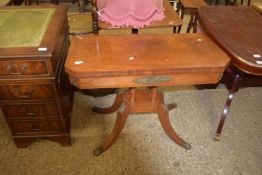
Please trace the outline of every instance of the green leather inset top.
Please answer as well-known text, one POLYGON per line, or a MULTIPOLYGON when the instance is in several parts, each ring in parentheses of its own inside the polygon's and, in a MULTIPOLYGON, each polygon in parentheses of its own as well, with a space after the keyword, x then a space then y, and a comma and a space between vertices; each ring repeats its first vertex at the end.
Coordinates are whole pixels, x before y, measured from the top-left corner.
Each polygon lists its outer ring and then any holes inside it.
POLYGON ((0 48, 13 47, 37 47, 40 43, 51 20, 55 10, 56 9, 18 9, 0 10, 0 48))
POLYGON ((11 1, 9 0, 0 0, 0 6, 4 6, 11 1))

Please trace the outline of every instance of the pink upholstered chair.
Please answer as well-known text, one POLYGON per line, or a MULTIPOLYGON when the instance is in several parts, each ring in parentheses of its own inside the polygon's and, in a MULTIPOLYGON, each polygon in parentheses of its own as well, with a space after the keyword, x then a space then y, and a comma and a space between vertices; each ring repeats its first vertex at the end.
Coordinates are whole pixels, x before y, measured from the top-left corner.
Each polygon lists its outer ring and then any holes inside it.
POLYGON ((113 27, 124 27, 141 28, 145 26, 147 26, 156 21, 162 20, 164 17, 162 0, 131 0, 127 1, 119 0, 97 0, 97 7, 99 11, 99 20, 105 22, 109 24, 113 27))

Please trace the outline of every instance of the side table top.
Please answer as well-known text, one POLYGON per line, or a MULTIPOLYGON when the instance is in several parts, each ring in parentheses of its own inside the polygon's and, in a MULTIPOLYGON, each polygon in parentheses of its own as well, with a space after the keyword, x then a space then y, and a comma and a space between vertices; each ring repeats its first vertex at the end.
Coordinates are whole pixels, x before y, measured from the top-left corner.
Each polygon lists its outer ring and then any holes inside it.
POLYGON ((98 77, 121 76, 135 76, 167 74, 179 74, 196 72, 197 73, 219 73, 223 72, 229 62, 229 58, 213 41, 203 34, 182 34, 172 35, 144 35, 96 36, 82 36, 81 38, 74 36, 72 38, 67 60, 65 66, 67 72, 76 77, 98 77))
POLYGON ((236 6, 204 6, 199 9, 200 23, 202 27, 224 50, 226 52, 230 55, 232 64, 241 70, 247 73, 257 75, 262 75, 262 16, 250 7, 236 6))

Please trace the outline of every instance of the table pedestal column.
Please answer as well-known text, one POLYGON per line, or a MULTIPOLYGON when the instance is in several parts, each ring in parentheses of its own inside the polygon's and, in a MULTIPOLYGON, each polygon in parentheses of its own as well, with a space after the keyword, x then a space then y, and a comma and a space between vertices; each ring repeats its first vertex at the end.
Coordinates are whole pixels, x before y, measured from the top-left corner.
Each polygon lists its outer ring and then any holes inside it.
POLYGON ((111 133, 100 147, 94 150, 93 154, 97 156, 105 151, 112 145, 119 135, 124 127, 129 114, 142 113, 157 113, 162 127, 167 135, 171 139, 176 143, 186 149, 190 149, 191 145, 180 138, 173 129, 171 125, 169 120, 168 111, 175 108, 176 104, 174 103, 167 105, 164 104, 164 98, 163 93, 157 91, 157 87, 151 87, 145 90, 140 89, 138 90, 135 88, 130 88, 130 90, 126 91, 120 93, 116 96, 114 104, 108 108, 102 108, 94 107, 92 111, 103 114, 107 114, 115 112, 118 110, 115 125, 111 133))

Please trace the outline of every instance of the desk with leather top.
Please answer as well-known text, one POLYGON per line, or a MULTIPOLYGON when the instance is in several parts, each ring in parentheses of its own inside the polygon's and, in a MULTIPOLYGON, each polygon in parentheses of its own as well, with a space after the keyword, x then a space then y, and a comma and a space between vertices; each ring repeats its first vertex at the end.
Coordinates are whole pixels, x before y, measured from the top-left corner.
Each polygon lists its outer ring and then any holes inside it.
POLYGON ((176 35, 134 35, 112 36, 84 36, 81 38, 73 37, 65 65, 65 69, 69 76, 71 84, 81 89, 110 88, 129 88, 129 90, 121 92, 117 95, 114 104, 109 108, 104 109, 96 107, 92 109, 96 112, 104 114, 114 112, 118 110, 116 122, 113 130, 102 146, 94 151, 94 155, 99 155, 113 144, 115 140, 119 135, 125 124, 128 114, 136 113, 153 112, 158 114, 160 122, 166 134, 179 145, 190 150, 190 144, 182 140, 173 129, 169 121, 168 111, 176 107, 176 104, 165 105, 163 99, 163 94, 157 90, 157 86, 217 83, 220 79, 229 62, 228 56, 215 44, 207 37, 202 34, 178 34, 176 35), (137 87, 148 87, 148 89, 137 89, 137 87))
POLYGON ((231 103, 235 94, 241 87, 258 86, 262 86, 262 16, 260 14, 250 7, 237 6, 228 6, 224 7, 220 6, 206 6, 199 9, 200 22, 203 29, 211 36, 231 58, 231 63, 229 67, 226 71, 221 81, 226 85, 230 92, 220 120, 215 139, 220 139, 220 135, 223 127, 224 121, 227 115, 231 103))
POLYGON ((23 6, 1 7, 0 12, 0 106, 12 134, 15 144, 19 147, 26 147, 38 138, 46 138, 60 143, 65 146, 71 144, 70 129, 71 110, 73 101, 74 89, 70 84, 68 78, 64 70, 64 64, 69 46, 68 30, 67 17, 66 19, 67 6, 60 5, 56 6, 23 6))

